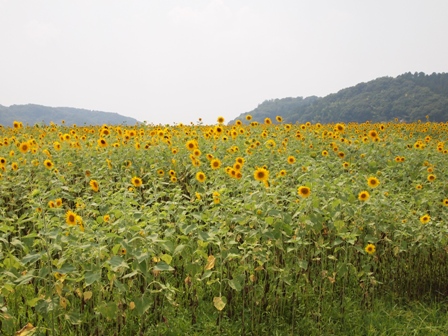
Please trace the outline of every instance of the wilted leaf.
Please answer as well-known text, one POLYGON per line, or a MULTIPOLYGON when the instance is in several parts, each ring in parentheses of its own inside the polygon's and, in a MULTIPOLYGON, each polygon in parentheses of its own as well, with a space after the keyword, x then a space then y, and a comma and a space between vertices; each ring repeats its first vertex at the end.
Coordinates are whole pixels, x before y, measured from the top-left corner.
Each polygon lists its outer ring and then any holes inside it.
POLYGON ((92 298, 93 293, 91 292, 93 291, 87 291, 83 293, 83 297, 84 301, 87 301, 92 298))
POLYGON ((215 259, 216 260, 214 256, 212 255, 210 255, 207 260, 207 264, 206 264, 204 269, 206 270, 210 270, 214 267, 215 263, 215 259))
POLYGON ((223 299, 226 299, 222 297, 214 297, 213 302, 214 305, 217 310, 222 311, 224 308, 226 304, 223 299))
POLYGON ((27 336, 32 335, 35 331, 36 327, 34 327, 31 323, 27 323, 24 327, 15 333, 16 336, 27 336))

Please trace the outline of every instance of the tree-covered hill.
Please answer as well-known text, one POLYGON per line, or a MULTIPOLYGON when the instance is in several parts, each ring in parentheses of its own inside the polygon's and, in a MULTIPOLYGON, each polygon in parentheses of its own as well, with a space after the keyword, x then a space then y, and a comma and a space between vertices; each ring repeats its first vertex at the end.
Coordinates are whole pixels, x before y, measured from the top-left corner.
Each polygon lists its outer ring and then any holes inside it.
POLYGON ((0 124, 4 126, 12 126, 14 120, 21 121, 23 125, 46 124, 50 124, 52 122, 59 124, 63 121, 68 125, 76 124, 80 126, 85 125, 119 124, 133 125, 138 122, 136 119, 124 116, 117 113, 104 112, 65 107, 50 107, 32 104, 28 104, 26 105, 12 105, 8 107, 0 105, 0 124))
POLYGON ((361 83, 321 98, 315 96, 304 98, 300 97, 266 100, 253 110, 242 114, 237 119, 245 122, 245 116, 249 114, 253 117, 253 121, 263 122, 267 116, 275 123, 275 116, 281 116, 285 122, 293 123, 297 122, 302 123, 307 121, 324 123, 333 122, 364 122, 368 120, 373 122, 388 121, 395 118, 409 122, 425 119, 429 115, 429 120, 439 122, 448 120, 448 73, 435 73, 428 75, 421 73, 406 73, 395 78, 389 77, 382 77, 365 83, 361 83))

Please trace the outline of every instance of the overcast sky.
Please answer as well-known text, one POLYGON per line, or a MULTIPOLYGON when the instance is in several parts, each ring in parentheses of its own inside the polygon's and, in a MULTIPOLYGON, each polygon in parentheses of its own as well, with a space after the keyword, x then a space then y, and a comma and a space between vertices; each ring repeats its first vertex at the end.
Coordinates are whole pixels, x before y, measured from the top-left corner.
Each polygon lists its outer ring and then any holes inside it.
POLYGON ((292 0, 104 0, 0 0, 0 104, 5 106, 32 103, 50 106, 64 106, 118 113, 151 123, 195 122, 201 117, 205 123, 215 123, 217 116, 223 116, 227 121, 255 108, 266 99, 315 95, 324 96, 350 86, 384 76, 396 76, 405 72, 448 72, 448 0, 442 0, 351 0, 306 1, 292 0))

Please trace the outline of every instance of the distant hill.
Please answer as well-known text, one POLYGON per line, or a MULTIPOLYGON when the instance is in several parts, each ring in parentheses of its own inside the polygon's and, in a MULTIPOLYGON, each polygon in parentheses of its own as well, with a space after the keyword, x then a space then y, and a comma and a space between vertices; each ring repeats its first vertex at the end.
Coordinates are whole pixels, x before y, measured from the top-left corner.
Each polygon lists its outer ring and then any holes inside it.
POLYGON ((245 116, 251 114, 253 121, 263 122, 267 116, 274 122, 277 115, 282 117, 285 122, 290 123, 319 122, 323 123, 334 122, 364 122, 368 120, 374 122, 390 121, 395 118, 409 122, 424 120, 428 114, 430 121, 440 122, 448 121, 448 73, 435 73, 428 75, 421 72, 413 74, 409 72, 395 78, 391 77, 382 77, 374 80, 341 90, 336 93, 321 97, 314 96, 305 98, 300 97, 266 100, 253 110, 242 114, 228 124, 232 124, 237 118, 245 123, 245 116))
POLYGON ((86 125, 119 124, 133 125, 138 122, 136 119, 124 116, 117 113, 104 112, 82 109, 66 107, 50 107, 32 104, 25 105, 12 105, 8 107, 0 105, 0 124, 6 126, 12 126, 14 120, 21 121, 23 125, 46 124, 53 122, 60 125, 63 119, 66 125, 70 125, 75 124, 79 126, 86 125))

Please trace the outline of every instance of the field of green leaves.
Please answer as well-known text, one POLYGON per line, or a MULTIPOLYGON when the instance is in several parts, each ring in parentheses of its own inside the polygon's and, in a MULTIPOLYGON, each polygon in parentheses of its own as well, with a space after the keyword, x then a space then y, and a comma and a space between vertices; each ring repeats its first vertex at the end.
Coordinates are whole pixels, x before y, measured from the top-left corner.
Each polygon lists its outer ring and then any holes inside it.
POLYGON ((3 335, 198 335, 213 333, 227 335, 328 335, 352 333, 358 335, 444 335, 448 328, 448 123, 421 122, 409 124, 394 122, 379 124, 283 124, 280 118, 260 124, 251 121, 228 126, 220 116, 216 125, 158 126, 143 124, 135 126, 100 126, 53 125, 28 127, 18 122, 0 128, 0 329, 3 335))

